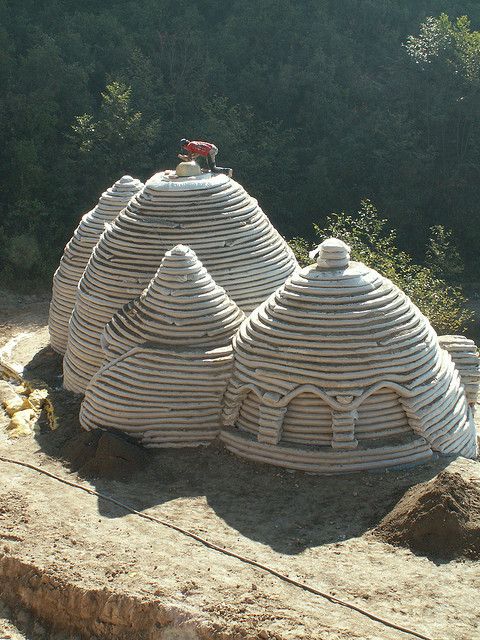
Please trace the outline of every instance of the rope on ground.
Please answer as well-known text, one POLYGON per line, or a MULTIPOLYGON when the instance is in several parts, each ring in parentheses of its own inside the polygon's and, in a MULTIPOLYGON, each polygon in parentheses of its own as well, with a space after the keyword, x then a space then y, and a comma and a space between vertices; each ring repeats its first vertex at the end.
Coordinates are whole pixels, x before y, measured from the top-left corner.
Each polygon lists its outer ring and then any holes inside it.
POLYGON ((194 533, 184 529, 172 523, 141 512, 107 495, 90 488, 65 479, 37 466, 21 461, 0 456, 0 461, 24 467, 47 476, 64 484, 83 491, 116 505, 129 512, 143 519, 154 522, 171 529, 200 543, 208 548, 236 559, 246 564, 253 566, 274 576, 287 583, 325 599, 333 603, 357 612, 383 625, 423 640, 434 640, 418 632, 390 621, 372 612, 315 588, 303 582, 293 579, 269 566, 238 554, 226 548, 221 547, 194 533))

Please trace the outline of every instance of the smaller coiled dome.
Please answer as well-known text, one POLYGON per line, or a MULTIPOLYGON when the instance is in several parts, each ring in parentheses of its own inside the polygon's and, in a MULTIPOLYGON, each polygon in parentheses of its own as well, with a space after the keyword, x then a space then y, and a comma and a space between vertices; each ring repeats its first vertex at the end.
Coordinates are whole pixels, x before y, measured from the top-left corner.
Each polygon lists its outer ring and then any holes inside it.
POLYGON ((464 387, 467 401, 473 406, 477 403, 480 385, 480 360, 478 351, 474 341, 463 336, 457 335, 445 335, 439 337, 439 345, 449 353, 460 375, 461 380, 464 387))
POLYGON ((436 334, 428 321, 404 293, 390 281, 363 264, 349 261, 349 247, 339 239, 325 240, 311 255, 317 262, 294 274, 242 323, 234 342, 234 370, 224 399, 224 421, 227 428, 221 433, 226 446, 238 454, 284 466, 326 473, 405 463, 428 458, 435 451, 473 456, 476 450, 474 423, 458 374, 448 353, 440 348, 436 334))
POLYGON ((245 315, 227 295, 224 289, 217 285, 195 254, 188 246, 178 245, 166 253, 157 272, 143 293, 121 309, 106 326, 101 338, 101 343, 104 351, 110 357, 123 353, 133 345, 148 342, 155 344, 176 345, 183 347, 199 347, 228 345, 245 315))
POLYGON ((190 446, 207 443, 218 435, 220 429, 221 401, 233 363, 231 340, 245 316, 221 287, 217 285, 189 246, 178 245, 166 253, 158 270, 145 291, 116 314, 105 329, 102 339, 106 362, 89 383, 80 414, 80 423, 86 429, 98 428, 122 430, 139 439, 145 446, 158 447, 190 446))

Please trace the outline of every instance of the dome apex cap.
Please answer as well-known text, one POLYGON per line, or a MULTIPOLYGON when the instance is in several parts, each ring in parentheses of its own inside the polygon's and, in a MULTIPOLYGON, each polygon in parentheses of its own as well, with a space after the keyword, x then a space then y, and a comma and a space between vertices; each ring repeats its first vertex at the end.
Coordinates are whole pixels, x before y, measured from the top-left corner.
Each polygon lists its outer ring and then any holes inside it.
POLYGON ((309 253, 309 257, 316 260, 317 266, 329 269, 340 269, 348 266, 350 259, 350 246, 345 243, 341 240, 336 238, 328 238, 321 243, 318 247, 309 253))
POLYGON ((179 245, 176 245, 171 249, 167 251, 165 255, 169 256, 170 255, 182 256, 187 255, 195 255, 195 253, 189 246, 181 244, 177 244, 179 245))

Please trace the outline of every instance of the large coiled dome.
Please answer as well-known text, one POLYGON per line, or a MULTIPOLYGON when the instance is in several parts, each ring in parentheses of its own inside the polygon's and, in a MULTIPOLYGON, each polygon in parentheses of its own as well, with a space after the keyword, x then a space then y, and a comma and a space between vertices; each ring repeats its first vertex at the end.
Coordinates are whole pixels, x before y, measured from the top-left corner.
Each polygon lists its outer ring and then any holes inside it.
POLYGON ((257 204, 239 184, 224 175, 205 174, 201 176, 188 178, 172 178, 168 173, 159 173, 148 181, 143 190, 136 195, 106 231, 95 248, 79 285, 76 305, 70 322, 69 342, 64 362, 65 386, 72 391, 83 392, 102 361, 99 339, 104 327, 116 311, 145 288, 156 271, 165 252, 176 244, 183 243, 191 246, 217 283, 222 286, 243 311, 250 312, 282 283, 298 266, 292 252, 257 204))
POLYGON ((335 472, 405 463, 428 458, 434 451, 472 456, 476 450, 474 423, 458 374, 448 353, 439 347, 437 336, 428 321, 404 293, 390 281, 363 264, 349 261, 349 248, 340 241, 330 238, 319 247, 316 263, 296 273, 251 314, 234 339, 234 371, 225 396, 223 440, 228 448, 241 455, 279 465, 318 472, 335 472))

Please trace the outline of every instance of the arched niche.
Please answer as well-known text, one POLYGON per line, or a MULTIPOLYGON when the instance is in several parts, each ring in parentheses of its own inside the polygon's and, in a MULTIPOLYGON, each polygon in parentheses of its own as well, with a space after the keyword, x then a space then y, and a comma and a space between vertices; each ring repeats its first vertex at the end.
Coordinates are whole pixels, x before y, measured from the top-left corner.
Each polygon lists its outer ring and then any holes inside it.
POLYGON ((309 392, 305 392, 299 394, 292 398, 287 407, 283 423, 282 440, 287 442, 308 445, 321 445, 330 446, 333 434, 332 427, 332 411, 330 406, 317 394, 309 392))
POLYGON ((365 442, 366 446, 370 442, 376 440, 383 440, 386 438, 396 438, 405 434, 412 432, 407 415, 404 408, 402 399, 394 389, 384 387, 377 390, 372 394, 365 398, 357 410, 358 415, 355 426, 355 436, 359 442, 365 442))

